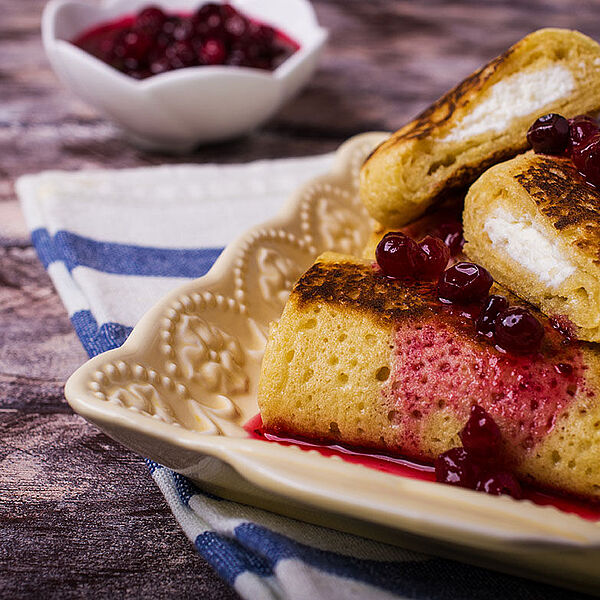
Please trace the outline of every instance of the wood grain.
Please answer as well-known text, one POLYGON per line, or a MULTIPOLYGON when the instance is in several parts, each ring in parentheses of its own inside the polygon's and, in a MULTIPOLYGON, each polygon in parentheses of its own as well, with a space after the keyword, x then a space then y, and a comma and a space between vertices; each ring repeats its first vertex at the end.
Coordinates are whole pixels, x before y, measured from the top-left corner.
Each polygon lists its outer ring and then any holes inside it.
POLYGON ((179 528, 141 460, 74 415, 63 400, 63 381, 86 358, 62 306, 33 250, 14 194, 14 181, 19 175, 44 169, 66 169, 122 167, 179 162, 241 162, 253 159, 304 155, 332 150, 347 137, 368 129, 396 129, 459 80, 525 34, 542 26, 572 27, 600 39, 600 9, 596 1, 534 0, 473 2, 354 0, 315 0, 319 21, 331 30, 330 43, 312 83, 261 131, 230 143, 204 147, 184 158, 142 153, 129 145, 113 125, 65 90, 49 68, 41 46, 39 26, 43 0, 1 0, 0 5, 0 582, 1 597, 126 597, 231 599, 237 597, 194 551, 179 528))

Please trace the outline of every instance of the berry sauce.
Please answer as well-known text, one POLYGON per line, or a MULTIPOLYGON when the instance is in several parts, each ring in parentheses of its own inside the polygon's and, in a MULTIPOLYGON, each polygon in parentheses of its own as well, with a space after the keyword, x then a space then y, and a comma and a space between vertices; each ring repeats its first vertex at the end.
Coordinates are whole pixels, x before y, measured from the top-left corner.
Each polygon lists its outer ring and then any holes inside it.
POLYGON ((144 8, 134 15, 126 15, 90 28, 72 40, 73 44, 120 71, 136 79, 143 79, 169 71, 194 66, 226 65, 248 67, 272 71, 299 49, 299 44, 281 31, 248 17, 230 5, 225 4, 207 3, 193 13, 165 13, 160 8, 151 6, 144 8))
POLYGON ((577 344, 569 342, 546 322, 544 326, 544 336, 540 349, 534 354, 522 355, 509 352, 495 345, 485 336, 475 334, 476 307, 449 307, 440 308, 429 318, 414 324, 406 320, 398 324, 394 340, 395 361, 384 394, 396 417, 400 436, 398 443, 408 454, 418 456, 421 448, 421 432, 431 414, 442 409, 462 423, 468 419, 466 398, 479 405, 501 424, 508 444, 529 451, 551 431, 557 418, 584 387, 585 366, 577 344))
MULTIPOLYGON (((336 456, 347 462, 360 465, 390 474, 424 481, 435 482, 436 478, 433 465, 416 461, 398 456, 375 453, 370 449, 353 448, 342 445, 275 435, 266 431, 263 426, 261 417, 259 413, 246 423, 244 427, 250 438, 280 444, 286 446, 294 445, 305 451, 316 450, 320 454, 327 457, 336 456)), ((561 511, 574 514, 591 521, 600 521, 600 506, 574 498, 569 498, 551 493, 539 491, 525 486, 523 490, 523 497, 541 506, 553 506, 561 511)))

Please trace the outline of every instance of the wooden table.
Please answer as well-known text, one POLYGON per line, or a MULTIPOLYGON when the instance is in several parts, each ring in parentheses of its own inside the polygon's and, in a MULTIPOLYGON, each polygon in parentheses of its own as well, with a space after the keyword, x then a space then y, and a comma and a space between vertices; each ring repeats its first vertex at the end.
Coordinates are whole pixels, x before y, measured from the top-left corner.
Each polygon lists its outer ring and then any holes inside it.
POLYGON ((311 154, 332 150, 348 136, 371 129, 394 129, 467 74, 529 32, 543 25, 577 28, 600 39, 600 7, 592 1, 521 0, 505 6, 500 2, 443 2, 316 0, 319 21, 331 31, 330 43, 314 81, 265 128, 246 139, 205 148, 182 158, 145 154, 127 145, 115 127, 64 89, 49 68, 42 49, 39 28, 42 0, 2 0, 0 7, 0 563, 0 596, 7 597, 156 597, 236 598, 190 546, 140 459, 73 414, 63 399, 63 384, 68 375, 86 358, 60 301, 33 251, 12 186, 19 175, 46 169, 125 167, 173 162, 240 162, 252 159, 311 154))

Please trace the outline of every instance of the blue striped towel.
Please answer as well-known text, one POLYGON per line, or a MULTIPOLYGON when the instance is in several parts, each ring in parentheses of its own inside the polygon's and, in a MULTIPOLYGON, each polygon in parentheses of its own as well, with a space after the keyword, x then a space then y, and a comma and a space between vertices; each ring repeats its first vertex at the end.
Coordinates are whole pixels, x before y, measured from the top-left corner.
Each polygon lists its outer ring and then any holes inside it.
MULTIPOLYGON (((187 280, 205 274, 224 247, 246 229, 274 215, 293 190, 303 181, 330 168, 332 155, 318 157, 257 162, 244 165, 166 166, 115 171, 49 172, 20 178, 17 189, 36 250, 64 303, 79 338, 90 356, 120 346, 142 314, 169 290, 187 280)), ((177 473, 149 461, 150 470, 176 518, 198 551, 243 598, 312 600, 409 598, 422 600, 516 598, 553 600, 579 597, 574 593, 442 559, 434 558, 285 518, 209 495, 177 473)))

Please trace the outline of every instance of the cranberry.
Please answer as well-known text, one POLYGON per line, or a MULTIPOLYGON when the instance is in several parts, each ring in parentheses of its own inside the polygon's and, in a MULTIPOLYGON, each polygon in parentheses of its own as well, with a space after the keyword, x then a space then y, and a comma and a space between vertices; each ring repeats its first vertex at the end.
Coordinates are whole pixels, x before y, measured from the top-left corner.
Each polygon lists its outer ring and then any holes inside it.
POLYGON ((426 258, 420 270, 422 278, 427 279, 437 279, 446 267, 450 257, 450 251, 447 245, 439 238, 430 236, 426 236, 418 245, 423 251, 426 256, 426 258))
POLYGON ((142 32, 133 32, 133 31, 126 34, 123 40, 123 48, 121 54, 124 58, 133 58, 139 62, 144 60, 153 44, 153 40, 151 36, 142 32))
POLYGON ((453 448, 437 456, 435 463, 435 469, 436 481, 444 483, 474 489, 477 482, 481 474, 482 469, 477 460, 468 451, 463 448, 453 448))
POLYGON ((196 12, 195 17, 196 21, 203 21, 207 20, 212 17, 217 16, 220 18, 222 13, 222 5, 218 3, 209 2, 200 6, 196 12))
POLYGON ((155 60, 150 64, 150 72, 154 75, 162 73, 168 71, 172 69, 171 63, 167 57, 162 57, 155 60))
POLYGON ((600 143, 600 132, 593 133, 581 144, 572 146, 571 151, 571 157, 574 164, 580 172, 584 172, 586 160, 587 158, 589 149, 600 143))
POLYGON ((271 43, 274 39, 275 35, 275 30, 271 27, 267 25, 260 25, 259 23, 254 34, 258 40, 262 43, 266 45, 271 43))
POLYGON ((522 499, 522 489, 516 477, 510 472, 498 470, 499 471, 493 471, 483 474, 476 483, 475 489, 479 491, 483 491, 489 494, 496 495, 500 495, 504 494, 509 495, 516 499, 522 499))
POLYGON ((463 231, 462 224, 456 221, 444 223, 437 228, 435 235, 443 240, 450 250, 451 256, 455 256, 461 251, 464 244, 463 231))
POLYGON ((172 41, 174 38, 174 34, 175 30, 179 24, 181 19, 176 16, 168 16, 163 23, 161 30, 160 35, 165 37, 168 41, 172 41))
POLYGON ((539 350, 544 333, 544 329, 540 322, 532 315, 530 311, 522 307, 513 307, 505 310, 499 314, 496 320, 494 335, 495 339, 499 346, 508 351, 520 354, 528 354, 533 353, 539 350))
POLYGON ((248 41, 244 41, 240 44, 240 48, 244 55, 244 61, 247 66, 254 66, 256 62, 260 59, 263 47, 256 39, 252 39, 248 41))
POLYGON ((245 66, 246 57, 243 51, 239 48, 233 47, 227 58, 227 64, 234 66, 245 66))
POLYGON ((237 9, 230 4, 224 4, 220 6, 220 10, 222 15, 225 20, 241 15, 237 9))
POLYGON ((555 365, 555 371, 559 374, 569 376, 573 373, 573 367, 571 364, 567 363, 559 363, 555 365))
POLYGON ((221 5, 213 3, 209 3, 199 8, 194 17, 195 28, 197 33, 202 36, 223 37, 225 33, 224 26, 224 19, 221 9, 221 5))
POLYGON ((127 74, 135 79, 144 79, 148 77, 152 74, 152 72, 146 69, 138 69, 134 70, 129 70, 127 74))
POLYGON ((231 39, 235 40, 243 37, 246 32, 248 25, 248 21, 243 16, 238 13, 231 16, 226 19, 225 24, 225 30, 229 35, 231 39))
POLYGON ((502 438, 500 430, 493 418, 482 407, 475 405, 471 407, 470 416, 465 425, 459 434, 461 440, 464 448, 482 460, 489 460, 495 458, 501 446, 502 438))
POLYGON ((226 58, 227 53, 225 45, 220 39, 212 39, 208 38, 202 45, 199 52, 199 55, 202 62, 207 65, 219 65, 224 63, 226 58))
POLYGON ((486 297, 493 282, 493 279, 486 269, 476 264, 467 262, 459 262, 448 269, 443 273, 438 285, 438 292, 441 299, 452 302, 465 303, 479 301, 486 297))
POLYGON ((579 115, 569 120, 570 139, 571 151, 575 147, 584 145, 593 135, 599 132, 598 124, 593 118, 586 115, 579 115))
POLYGON ((583 151, 582 158, 584 162, 583 167, 581 170, 585 176, 587 180, 596 186, 600 186, 600 137, 595 136, 591 140, 585 147, 583 151))
POLYGON ((509 305, 508 301, 505 297, 497 295, 490 295, 484 305, 476 322, 476 331, 484 335, 488 335, 493 334, 496 320, 499 313, 507 309, 509 305))
POLYGON ((553 154, 561 154, 566 148, 569 141, 569 123, 565 118, 557 114, 551 113, 538 118, 532 125, 527 133, 527 139, 533 149, 536 153, 553 154))
POLYGON ((133 26, 137 30, 148 34, 155 35, 159 33, 166 19, 165 13, 159 8, 155 6, 149 6, 140 11, 136 18, 133 26))
POLYGON ((182 18, 175 26, 173 30, 173 38, 178 41, 185 40, 189 40, 193 38, 194 32, 194 28, 193 24, 191 20, 187 18, 182 18))
POLYGON ((410 278, 415 277, 417 271, 423 264, 426 259, 424 252, 411 238, 400 232, 390 232, 385 235, 378 245, 376 251, 376 261, 386 276, 397 278, 410 278))
POLYGON ((166 55, 170 62, 173 68, 179 68, 192 66, 197 63, 196 54, 192 44, 188 41, 179 41, 170 45, 166 50, 166 55))

